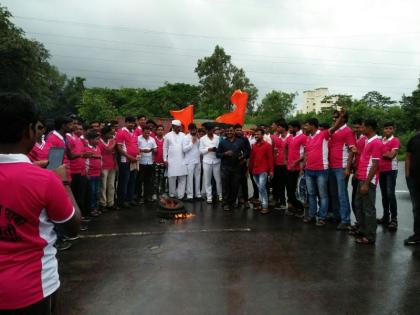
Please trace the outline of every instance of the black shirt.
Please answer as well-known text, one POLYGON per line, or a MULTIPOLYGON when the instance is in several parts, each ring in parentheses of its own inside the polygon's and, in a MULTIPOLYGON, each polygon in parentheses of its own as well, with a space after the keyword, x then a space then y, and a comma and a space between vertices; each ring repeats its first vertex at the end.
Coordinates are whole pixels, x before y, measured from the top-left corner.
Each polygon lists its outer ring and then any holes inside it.
POLYGON ((248 159, 249 157, 250 151, 247 146, 246 143, 242 137, 235 137, 233 141, 226 139, 221 140, 217 149, 216 156, 221 159, 221 167, 240 168, 240 161, 244 159, 248 159), (228 151, 233 151, 233 156, 227 156, 223 154, 228 151))
POLYGON ((420 177, 420 133, 417 133, 415 136, 410 139, 407 145, 407 152, 411 153, 412 156, 411 161, 410 176, 420 177))

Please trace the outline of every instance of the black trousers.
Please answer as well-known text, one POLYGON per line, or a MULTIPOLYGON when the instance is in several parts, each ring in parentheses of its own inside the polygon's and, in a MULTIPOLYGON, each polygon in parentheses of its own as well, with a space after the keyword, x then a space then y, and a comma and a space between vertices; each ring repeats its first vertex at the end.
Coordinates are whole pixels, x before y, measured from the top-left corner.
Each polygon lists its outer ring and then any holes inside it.
POLYGON ((148 165, 142 164, 140 164, 139 171, 139 190, 140 194, 139 197, 142 193, 144 199, 150 199, 153 193, 154 181, 154 165, 152 164, 148 165))
POLYGON ((285 190, 286 192, 287 174, 287 167, 284 165, 277 165, 274 167, 273 190, 273 197, 275 201, 280 203, 281 205, 285 205, 286 203, 286 197, 285 190))
POLYGON ((57 315, 58 313, 57 303, 56 292, 38 302, 26 307, 18 309, 12 310, 0 310, 0 315, 57 315))
POLYGON ((241 164, 240 170, 241 174, 240 183, 240 198, 244 200, 245 202, 249 199, 248 184, 248 178, 247 174, 248 172, 248 168, 247 163, 243 163, 245 164, 241 164))
POLYGON ((420 180, 419 176, 413 176, 409 177, 406 177, 407 185, 407 186, 409 190, 413 208, 414 224, 414 228, 413 226, 414 233, 418 236, 420 236, 420 180))
POLYGON ((239 187, 241 179, 241 171, 240 167, 236 168, 225 167, 221 166, 222 193, 224 199, 224 203, 231 206, 235 204, 238 195, 239 187))
POLYGON ((71 176, 72 180, 71 185, 71 189, 77 203, 81 211, 82 216, 85 217, 89 215, 89 206, 88 193, 87 195, 88 189, 88 181, 86 176, 82 176, 81 174, 72 174, 71 176))
POLYGON ((351 201, 351 205, 353 212, 355 215, 356 216, 357 211, 355 207, 356 207, 356 203, 355 203, 357 191, 357 189, 359 181, 354 174, 352 177, 351 185, 352 183, 352 192, 351 201))
POLYGON ((287 171, 286 180, 287 194, 288 198, 288 202, 295 208, 299 209, 303 209, 303 206, 301 202, 297 200, 296 196, 296 192, 299 175, 300 171, 294 170, 292 171, 287 171))

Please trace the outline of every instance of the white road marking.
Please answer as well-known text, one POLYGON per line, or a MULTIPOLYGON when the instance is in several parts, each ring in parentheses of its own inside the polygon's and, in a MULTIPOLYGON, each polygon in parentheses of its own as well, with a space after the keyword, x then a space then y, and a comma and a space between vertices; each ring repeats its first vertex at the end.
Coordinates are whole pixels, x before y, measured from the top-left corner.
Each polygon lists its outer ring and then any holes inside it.
POLYGON ((409 191, 407 190, 397 190, 394 192, 399 193, 409 193, 409 191))
POLYGON ((253 230, 250 228, 234 228, 230 229, 212 229, 190 230, 166 231, 142 231, 134 232, 114 233, 94 234, 80 235, 80 239, 99 238, 113 237, 132 236, 148 236, 152 235, 173 234, 180 234, 199 233, 232 232, 250 232, 253 230))

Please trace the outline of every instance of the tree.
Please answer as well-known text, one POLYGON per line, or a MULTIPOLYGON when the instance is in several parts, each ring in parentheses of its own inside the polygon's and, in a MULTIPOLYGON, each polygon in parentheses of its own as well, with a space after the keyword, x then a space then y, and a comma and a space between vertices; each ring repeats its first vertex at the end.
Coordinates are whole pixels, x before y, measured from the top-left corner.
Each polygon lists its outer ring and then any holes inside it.
POLYGON ((90 90, 84 90, 81 101, 77 106, 78 111, 80 116, 84 119, 88 121, 96 120, 107 121, 117 118, 118 113, 117 109, 102 95, 90 90))
POLYGON ((246 76, 244 70, 236 67, 231 61, 231 56, 227 55, 222 47, 216 46, 212 55, 198 60, 195 72, 198 74, 201 91, 200 99, 201 97, 199 116, 208 117, 214 117, 231 110, 230 97, 236 89, 248 92, 249 96, 248 101, 248 110, 252 113, 258 94, 258 90, 250 81, 246 76))
POLYGON ((411 96, 407 96, 403 95, 401 103, 401 107, 404 115, 406 126, 408 130, 419 130, 420 126, 419 121, 420 123, 420 78, 416 90, 413 91, 411 96))
POLYGON ((361 101, 363 101, 367 106, 375 108, 384 108, 390 105, 395 104, 397 103, 390 98, 391 97, 384 96, 378 92, 376 91, 371 91, 364 95, 361 101))
POLYGON ((266 95, 262 101, 261 105, 257 108, 256 114, 253 120, 256 123, 267 123, 281 118, 285 118, 290 115, 295 108, 295 104, 293 102, 297 94, 298 93, 289 93, 278 91, 273 90, 266 95))

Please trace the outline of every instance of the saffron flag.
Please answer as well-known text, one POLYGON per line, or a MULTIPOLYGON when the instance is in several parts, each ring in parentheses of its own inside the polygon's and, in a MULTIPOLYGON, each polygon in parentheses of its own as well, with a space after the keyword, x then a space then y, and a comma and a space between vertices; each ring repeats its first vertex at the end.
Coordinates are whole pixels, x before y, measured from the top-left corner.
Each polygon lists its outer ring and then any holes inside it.
POLYGON ((231 102, 235 107, 232 112, 227 113, 217 117, 215 121, 220 123, 233 124, 239 124, 244 125, 247 104, 248 98, 248 93, 240 90, 235 90, 231 97, 231 102))
POLYGON ((175 119, 180 120, 183 125, 185 131, 186 130, 188 129, 189 124, 193 122, 194 112, 194 105, 188 105, 188 106, 180 110, 172 110, 170 111, 170 115, 175 119))

